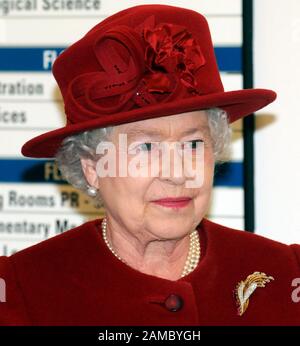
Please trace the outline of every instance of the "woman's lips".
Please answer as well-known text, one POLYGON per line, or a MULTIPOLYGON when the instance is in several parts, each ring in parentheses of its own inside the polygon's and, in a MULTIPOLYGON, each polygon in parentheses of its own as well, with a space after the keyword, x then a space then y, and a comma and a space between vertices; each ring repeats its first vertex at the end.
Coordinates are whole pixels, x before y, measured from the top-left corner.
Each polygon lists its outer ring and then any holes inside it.
POLYGON ((173 208, 182 208, 188 205, 191 200, 191 198, 164 198, 166 199, 161 199, 153 201, 153 203, 166 207, 173 208))

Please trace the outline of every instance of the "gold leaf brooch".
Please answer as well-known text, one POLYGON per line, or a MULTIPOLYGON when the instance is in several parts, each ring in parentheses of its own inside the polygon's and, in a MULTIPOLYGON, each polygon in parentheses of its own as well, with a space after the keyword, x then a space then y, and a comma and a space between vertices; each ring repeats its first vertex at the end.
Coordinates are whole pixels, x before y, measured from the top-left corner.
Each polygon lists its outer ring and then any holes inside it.
POLYGON ((246 310, 249 304, 249 299, 252 294, 256 289, 258 287, 265 287, 266 283, 267 283, 275 279, 271 276, 267 276, 265 273, 259 272, 254 272, 254 273, 248 276, 245 281, 240 281, 237 285, 235 291, 235 296, 237 301, 238 309, 238 316, 242 316, 246 310))

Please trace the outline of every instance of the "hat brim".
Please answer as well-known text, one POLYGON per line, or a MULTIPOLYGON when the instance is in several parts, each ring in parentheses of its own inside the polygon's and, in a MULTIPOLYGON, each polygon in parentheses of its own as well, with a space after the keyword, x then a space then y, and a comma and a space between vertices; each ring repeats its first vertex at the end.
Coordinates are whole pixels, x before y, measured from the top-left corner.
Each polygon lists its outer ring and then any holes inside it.
POLYGON ((231 123, 264 107, 276 99, 276 92, 266 89, 244 89, 240 90, 216 93, 202 96, 196 96, 185 99, 175 100, 171 102, 157 104, 124 112, 116 113, 75 124, 70 125, 54 130, 45 133, 33 138, 25 143, 21 149, 22 154, 27 157, 46 158, 54 157, 62 142, 68 136, 76 134, 86 130, 90 130, 96 128, 110 126, 142 120, 160 117, 182 113, 215 107, 223 109, 228 113, 230 123, 231 123))

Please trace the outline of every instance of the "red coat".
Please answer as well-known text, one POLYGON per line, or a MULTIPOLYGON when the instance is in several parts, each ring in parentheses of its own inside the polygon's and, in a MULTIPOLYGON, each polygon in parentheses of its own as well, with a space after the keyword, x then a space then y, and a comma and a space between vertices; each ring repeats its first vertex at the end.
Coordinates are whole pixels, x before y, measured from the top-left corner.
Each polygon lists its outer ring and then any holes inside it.
POLYGON ((176 281, 164 279, 142 273, 130 267, 119 260, 110 252, 103 240, 101 232, 101 219, 83 224, 78 227, 23 250, 9 257, 0 257, 0 277, 6 280, 6 302, 0 302, 0 325, 168 325, 300 325, 300 302, 296 303, 295 296, 300 298, 300 289, 294 292, 294 302, 291 293, 298 288, 291 285, 294 278, 300 278, 300 245, 288 246, 257 235, 231 229, 203 219, 197 228, 200 232, 201 252, 201 260, 196 269, 187 276, 176 281), (263 272, 275 278, 263 288, 257 288, 250 297, 248 309, 242 316, 238 316, 234 293, 237 283, 256 271, 263 272), (178 303, 176 312, 171 310, 172 302, 178 303), (167 299, 171 294, 175 295, 173 300, 167 299))

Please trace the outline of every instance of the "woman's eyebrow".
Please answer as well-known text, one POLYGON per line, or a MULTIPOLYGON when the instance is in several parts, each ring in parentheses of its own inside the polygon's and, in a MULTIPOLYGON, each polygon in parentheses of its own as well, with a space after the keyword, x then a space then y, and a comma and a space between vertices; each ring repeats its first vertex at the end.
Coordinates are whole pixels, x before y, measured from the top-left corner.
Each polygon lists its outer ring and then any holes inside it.
POLYGON ((146 135, 160 137, 163 135, 161 130, 159 129, 145 129, 133 128, 129 130, 125 133, 130 137, 133 136, 142 135, 146 135))
POLYGON ((204 134, 208 132, 209 130, 210 129, 206 126, 200 126, 202 127, 198 127, 194 128, 196 127, 189 128, 181 132, 182 136, 193 134, 199 132, 203 133, 204 134))
MULTIPOLYGON (((127 131, 128 138, 129 137, 141 135, 146 135, 156 137, 163 137, 163 133, 161 129, 147 129, 133 128, 127 131)), ((206 126, 203 126, 199 127, 194 127, 188 128, 183 131, 181 131, 181 137, 199 132, 204 133, 206 133, 208 131, 208 127, 206 126)))

